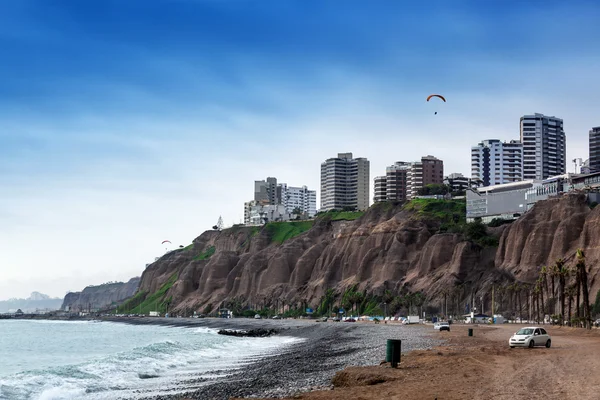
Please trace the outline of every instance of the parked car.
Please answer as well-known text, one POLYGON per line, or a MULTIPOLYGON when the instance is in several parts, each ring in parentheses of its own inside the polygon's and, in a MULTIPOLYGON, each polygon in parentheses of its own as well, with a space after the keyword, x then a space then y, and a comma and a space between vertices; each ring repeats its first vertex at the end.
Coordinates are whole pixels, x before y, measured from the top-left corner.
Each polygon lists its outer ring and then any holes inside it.
POLYGON ((259 314, 255 314, 254 319, 261 319, 262 318, 259 314))
POLYGON ((450 326, 448 322, 436 322, 434 325, 434 329, 436 330, 443 331, 450 331, 450 326))
POLYGON ((551 337, 544 328, 538 327, 524 327, 515 333, 509 340, 509 345, 511 348, 518 347, 525 347, 532 348, 535 346, 544 346, 550 349, 551 345, 551 337))
POLYGON ((274 315, 273 317, 272 315, 272 319, 280 319, 282 318, 278 315, 274 315))
POLYGON ((348 318, 343 321, 345 322, 356 322, 356 319, 352 318, 348 318))

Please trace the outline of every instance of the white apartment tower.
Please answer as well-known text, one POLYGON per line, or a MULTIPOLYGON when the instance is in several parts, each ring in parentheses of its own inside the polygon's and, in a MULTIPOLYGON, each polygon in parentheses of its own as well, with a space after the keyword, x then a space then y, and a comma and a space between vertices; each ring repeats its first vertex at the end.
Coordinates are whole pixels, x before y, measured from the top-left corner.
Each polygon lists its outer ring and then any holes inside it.
POLYGON ((333 209, 342 209, 346 207, 354 208, 358 210, 365 210, 369 207, 370 163, 366 158, 353 158, 352 153, 338 153, 338 157, 328 159, 321 164, 321 203, 320 211, 327 211, 333 209))
POLYGON ((566 137, 563 127, 563 120, 559 118, 547 116, 537 113, 533 115, 526 115, 520 118, 520 135, 523 146, 523 180, 531 179, 542 180, 554 176, 561 175, 566 173, 566 137))
POLYGON ((478 179, 482 181, 484 186, 489 186, 513 182, 523 181, 523 144, 518 141, 502 142, 496 139, 484 140, 471 148, 471 175, 472 179, 478 179))
POLYGON ((286 211, 291 214, 297 209, 310 218, 314 217, 316 213, 316 191, 312 190, 308 190, 307 186, 297 187, 288 187, 285 183, 280 185, 282 203, 285 207, 286 211))

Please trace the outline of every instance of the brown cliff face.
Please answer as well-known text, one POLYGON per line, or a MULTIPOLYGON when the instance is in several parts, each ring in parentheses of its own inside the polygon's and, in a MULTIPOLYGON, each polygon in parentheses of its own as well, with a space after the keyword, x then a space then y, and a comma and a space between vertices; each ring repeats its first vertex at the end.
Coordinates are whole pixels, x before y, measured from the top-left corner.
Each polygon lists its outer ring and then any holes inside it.
POLYGON ((537 203, 535 207, 521 218, 510 225, 503 233, 500 238, 495 260, 495 265, 521 281, 531 283, 535 281, 542 266, 552 264, 559 258, 565 259, 569 265, 573 264, 576 251, 580 248, 584 250, 589 273, 591 293, 595 295, 600 286, 596 279, 600 257, 600 208, 589 209, 583 194, 570 194, 555 199, 551 199, 537 203))
POLYGON ((82 311, 103 309, 114 304, 119 304, 130 297, 134 295, 140 283, 140 277, 135 277, 126 282, 109 283, 96 286, 89 286, 80 292, 71 292, 66 295, 61 306, 61 310, 82 311))
POLYGON ((422 291, 431 299, 458 285, 474 293, 488 291, 492 283, 501 284, 516 280, 533 283, 542 265, 550 264, 560 257, 570 260, 578 247, 585 249, 593 287, 591 293, 596 293, 597 285, 593 279, 598 273, 597 262, 600 258, 600 206, 592 212, 581 195, 570 195, 542 202, 520 219, 509 225, 491 229, 500 236, 498 248, 481 246, 464 240, 461 234, 436 233, 441 222, 419 218, 415 213, 396 207, 374 207, 356 221, 332 221, 318 218, 310 230, 281 244, 272 243, 267 230, 248 227, 238 227, 222 231, 207 231, 195 240, 193 249, 174 251, 149 266, 142 276, 140 290, 154 292, 176 271, 179 279, 168 292, 176 309, 191 308, 201 310, 218 307, 221 302, 236 298, 251 303, 274 303, 276 299, 287 304, 304 301, 315 306, 329 287, 339 293, 355 284, 361 289, 380 295, 385 289, 396 290, 422 291), (195 259, 213 245, 216 251, 208 260, 195 259))

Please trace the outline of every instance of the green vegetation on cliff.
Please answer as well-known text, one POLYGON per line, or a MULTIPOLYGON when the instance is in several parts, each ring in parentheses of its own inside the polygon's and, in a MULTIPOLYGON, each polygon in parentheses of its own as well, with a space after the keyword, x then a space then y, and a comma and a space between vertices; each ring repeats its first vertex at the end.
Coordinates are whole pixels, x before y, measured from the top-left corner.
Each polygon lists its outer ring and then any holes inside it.
POLYGON ((177 279, 177 273, 174 273, 156 292, 150 295, 146 292, 141 291, 117 308, 116 312, 119 314, 147 314, 151 311, 159 311, 162 315, 166 312, 171 301, 171 297, 165 299, 166 294, 173 285, 177 279))
POLYGON ((352 221, 357 219, 364 215, 363 211, 330 210, 330 211, 318 213, 316 217, 319 218, 326 218, 332 221, 338 221, 343 220, 348 221, 352 221))
POLYGON ((470 223, 466 223, 466 204, 465 200, 450 200, 424 199, 418 198, 406 203, 403 209, 415 212, 415 217, 440 222, 438 233, 455 233, 462 234, 464 238, 483 247, 494 246, 498 246, 498 239, 489 235, 487 228, 484 224, 478 221, 470 223))
POLYGON ((405 204, 404 209, 410 211, 414 211, 418 218, 433 219, 438 220, 443 223, 449 223, 454 224, 466 221, 466 200, 450 200, 424 199, 418 198, 410 201, 405 204))
POLYGON ((278 243, 282 243, 307 231, 313 226, 314 221, 310 220, 308 221, 300 221, 278 222, 273 222, 266 224, 265 228, 267 231, 272 242, 278 243))
POLYGON ((210 258, 215 252, 216 250, 215 246, 211 246, 194 258, 194 260, 206 260, 210 258))

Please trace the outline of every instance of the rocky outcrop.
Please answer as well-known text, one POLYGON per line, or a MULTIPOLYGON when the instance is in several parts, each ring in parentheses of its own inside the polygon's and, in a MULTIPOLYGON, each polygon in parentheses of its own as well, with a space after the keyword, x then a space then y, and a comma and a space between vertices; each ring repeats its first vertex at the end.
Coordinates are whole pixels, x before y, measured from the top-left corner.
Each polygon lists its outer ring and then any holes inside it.
POLYGON ((252 304, 282 302, 289 304, 304 302, 316 305, 329 287, 339 293, 352 285, 375 294, 381 294, 387 289, 394 291, 404 288, 410 291, 422 291, 430 298, 438 297, 451 288, 462 287, 464 296, 489 289, 493 283, 502 284, 516 280, 532 283, 537 278, 540 267, 562 258, 572 260, 577 247, 586 251, 593 294, 598 289, 596 281, 600 256, 600 206, 591 211, 583 195, 566 195, 559 198, 541 202, 514 223, 493 229, 499 239, 499 247, 484 247, 465 240, 461 234, 439 233, 440 221, 422 216, 398 206, 374 206, 357 221, 332 221, 325 217, 316 220, 312 229, 281 244, 272 242, 268 229, 236 227, 220 231, 209 231, 196 238, 191 249, 173 251, 149 266, 141 277, 140 290, 153 293, 177 271, 178 279, 168 292, 175 310, 216 308, 224 301, 235 299, 252 304), (215 253, 208 260, 198 256, 215 247, 215 253))
POLYGON ((109 283, 96 286, 89 286, 80 292, 71 292, 66 295, 61 306, 61 310, 80 311, 95 310, 99 310, 115 304, 119 304, 128 298, 134 295, 137 290, 140 283, 140 277, 136 277, 123 284, 123 282, 109 283))

